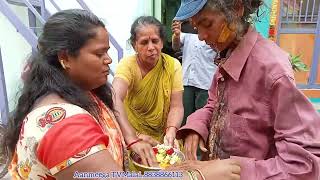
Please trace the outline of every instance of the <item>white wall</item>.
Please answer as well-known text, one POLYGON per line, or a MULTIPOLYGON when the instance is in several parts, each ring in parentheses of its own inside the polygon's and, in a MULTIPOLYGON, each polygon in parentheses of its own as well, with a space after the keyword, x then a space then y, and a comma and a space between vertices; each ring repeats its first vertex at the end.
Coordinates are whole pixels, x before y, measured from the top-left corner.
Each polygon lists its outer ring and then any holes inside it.
MULTIPOLYGON (((131 25, 135 19, 139 16, 144 15, 152 15, 152 0, 84 0, 87 4, 91 11, 93 12, 104 21, 108 30, 116 40, 123 49, 125 55, 134 53, 132 49, 128 40, 130 36, 130 29, 131 25)), ((61 9, 80 8, 81 7, 76 0, 55 0, 55 1, 61 9)), ((111 69, 114 70, 118 61, 117 50, 111 46, 110 55, 113 59, 113 63, 111 65, 111 69)), ((46 0, 46 6, 51 14, 58 12, 49 0, 46 0)), ((160 1, 161 6, 161 1, 157 0, 157 7, 160 1)), ((160 11, 157 10, 157 15, 159 16, 160 11)), ((108 79, 112 81, 112 76, 108 79)))
POLYGON ((154 13, 156 18, 160 21, 161 21, 162 11, 161 7, 163 6, 161 6, 162 2, 161 0, 154 0, 155 6, 154 4, 155 9, 154 10, 155 12, 154 13))
MULTIPOLYGON (((124 55, 135 53, 128 42, 130 35, 130 26, 137 17, 143 15, 152 15, 152 0, 84 0, 93 12, 104 21, 108 30, 124 50, 124 55)), ((0 13, 0 43, 4 68, 9 105, 10 111, 14 108, 16 101, 16 95, 21 84, 20 75, 26 56, 31 53, 31 47, 20 34, 16 30, 6 18, 3 14, 0 13)), ((76 0, 55 0, 55 1, 61 9, 80 8, 81 7, 76 0)), ((28 25, 28 17, 27 8, 25 7, 10 5, 10 6, 17 14, 23 22, 24 24, 28 25)), ((111 46, 110 52, 113 62, 110 67, 114 72, 117 62, 118 64, 118 57, 116 49, 111 46)), ((161 0, 155 0, 155 15, 160 21, 161 15, 161 0)), ((52 14, 58 12, 49 0, 45 0, 45 4, 48 10, 52 14)), ((109 77, 110 82, 113 77, 109 77)))
MULTIPOLYGON (((22 69, 25 58, 31 53, 31 47, 25 40, 19 32, 17 32, 13 25, 9 22, 5 16, 0 12, 0 44, 2 56, 4 72, 5 76, 6 86, 10 112, 14 108, 16 100, 16 96, 18 91, 21 86, 20 74, 22 69)), ((15 13, 17 13, 18 17, 22 20, 24 24, 28 24, 27 8, 19 6, 9 5, 15 13)))

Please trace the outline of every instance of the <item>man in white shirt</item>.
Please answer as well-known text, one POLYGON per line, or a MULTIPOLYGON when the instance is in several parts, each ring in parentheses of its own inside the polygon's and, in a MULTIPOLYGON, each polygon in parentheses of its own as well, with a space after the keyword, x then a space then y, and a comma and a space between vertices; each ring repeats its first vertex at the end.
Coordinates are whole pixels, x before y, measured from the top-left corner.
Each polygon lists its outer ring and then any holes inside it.
MULTIPOLYGON (((213 76, 217 68, 213 61, 216 54, 211 47, 207 45, 204 41, 200 41, 197 34, 189 33, 182 33, 181 28, 182 22, 174 21, 172 24, 172 29, 173 33, 172 40, 172 46, 173 50, 177 51, 182 49, 182 64, 183 78, 184 92, 183 97, 184 113, 184 117, 182 125, 184 125, 188 116, 196 110, 203 107, 206 103, 208 98, 208 90, 211 84, 213 76)), ((189 26, 189 22, 183 22, 183 25, 189 26)))

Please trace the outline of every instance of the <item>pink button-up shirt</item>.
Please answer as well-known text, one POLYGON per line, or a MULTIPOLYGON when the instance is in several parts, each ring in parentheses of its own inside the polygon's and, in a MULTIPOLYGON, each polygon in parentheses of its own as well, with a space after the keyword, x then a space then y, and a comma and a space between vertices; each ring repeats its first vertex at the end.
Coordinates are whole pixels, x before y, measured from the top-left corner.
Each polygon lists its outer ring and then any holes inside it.
POLYGON ((210 122, 212 118, 214 109, 217 105, 217 85, 218 81, 224 80, 226 84, 225 97, 227 100, 227 111, 224 119, 230 123, 226 123, 223 129, 223 150, 229 153, 230 157, 240 161, 241 165, 241 180, 280 180, 284 179, 295 180, 320 180, 320 160, 320 117, 309 101, 295 85, 293 74, 287 53, 282 50, 274 43, 261 37, 256 31, 250 28, 248 32, 231 54, 228 59, 221 67, 227 74, 229 78, 223 78, 219 71, 216 72, 209 93, 209 97, 207 105, 193 113, 188 117, 187 124, 177 132, 177 137, 182 138, 187 134, 188 130, 193 130, 200 134, 204 141, 207 141, 211 127, 210 122))

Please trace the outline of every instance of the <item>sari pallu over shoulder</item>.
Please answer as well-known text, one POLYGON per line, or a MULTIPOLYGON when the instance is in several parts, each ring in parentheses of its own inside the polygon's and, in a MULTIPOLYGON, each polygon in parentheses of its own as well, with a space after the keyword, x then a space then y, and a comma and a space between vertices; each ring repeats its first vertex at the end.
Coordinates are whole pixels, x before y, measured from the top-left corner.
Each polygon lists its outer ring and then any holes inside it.
POLYGON ((133 92, 129 92, 125 100, 125 105, 126 111, 128 115, 128 119, 131 124, 138 132, 149 135, 159 141, 163 139, 166 122, 170 106, 170 96, 171 96, 174 71, 174 58, 163 53, 162 52, 161 56, 156 65, 141 81, 137 82, 136 90, 133 92))

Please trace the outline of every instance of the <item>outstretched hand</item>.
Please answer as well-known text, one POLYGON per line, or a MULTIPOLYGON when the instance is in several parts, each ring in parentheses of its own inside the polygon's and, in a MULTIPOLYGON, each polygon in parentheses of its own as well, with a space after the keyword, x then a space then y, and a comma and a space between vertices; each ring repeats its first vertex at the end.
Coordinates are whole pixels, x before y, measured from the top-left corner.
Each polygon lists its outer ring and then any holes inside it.
POLYGON ((184 142, 184 148, 187 161, 188 160, 197 160, 197 153, 198 145, 202 152, 206 152, 208 151, 205 147, 204 141, 203 140, 200 136, 199 134, 194 131, 191 131, 186 137, 184 142))
POLYGON ((172 128, 168 128, 168 129, 165 136, 164 137, 164 144, 168 146, 171 146, 177 149, 181 149, 179 148, 179 144, 178 141, 174 138, 176 138, 176 129, 172 128))
POLYGON ((240 164, 238 161, 230 159, 226 159, 222 160, 216 159, 218 160, 204 161, 196 161, 192 160, 192 161, 188 160, 177 165, 173 166, 170 167, 166 169, 171 171, 176 170, 181 170, 185 171, 190 170, 200 170, 207 180, 208 179, 229 180, 240 180, 240 170, 241 172, 240 164))
POLYGON ((141 134, 137 137, 148 143, 152 146, 152 147, 157 145, 158 143, 159 145, 159 141, 155 140, 155 139, 148 135, 142 134, 141 134))
POLYGON ((131 150, 139 155, 141 159, 143 165, 149 166, 153 166, 153 167, 157 166, 157 163, 154 152, 150 143, 143 140, 144 141, 140 141, 134 144, 130 147, 131 150))

